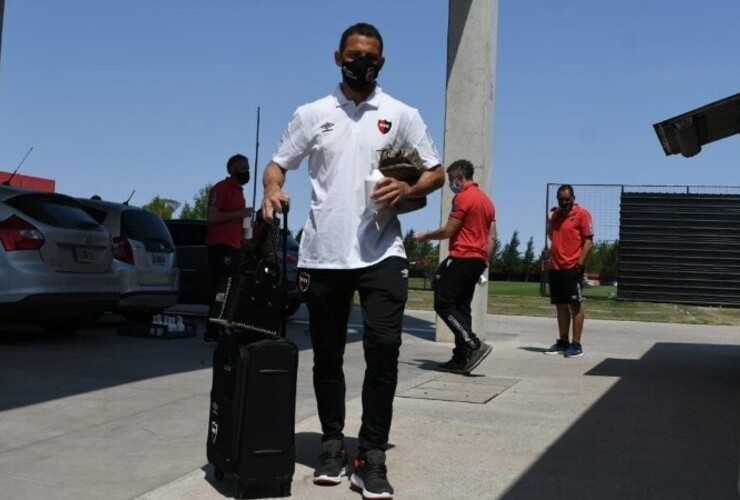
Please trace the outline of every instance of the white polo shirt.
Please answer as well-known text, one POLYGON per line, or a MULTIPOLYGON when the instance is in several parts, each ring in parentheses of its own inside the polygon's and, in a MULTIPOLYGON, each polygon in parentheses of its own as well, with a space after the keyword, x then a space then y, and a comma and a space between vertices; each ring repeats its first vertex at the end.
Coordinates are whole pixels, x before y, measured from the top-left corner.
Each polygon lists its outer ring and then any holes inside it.
POLYGON ((401 227, 394 207, 388 207, 375 211, 365 207, 364 179, 378 162, 380 150, 388 148, 413 147, 417 149, 427 170, 441 164, 440 157, 429 132, 418 111, 386 94, 377 86, 367 100, 357 105, 347 99, 338 85, 333 94, 298 108, 279 142, 272 161, 288 170, 296 170, 304 157, 308 155, 309 175, 312 187, 311 207, 300 243, 299 267, 322 269, 354 269, 366 267, 392 256, 406 257, 402 239, 401 227))

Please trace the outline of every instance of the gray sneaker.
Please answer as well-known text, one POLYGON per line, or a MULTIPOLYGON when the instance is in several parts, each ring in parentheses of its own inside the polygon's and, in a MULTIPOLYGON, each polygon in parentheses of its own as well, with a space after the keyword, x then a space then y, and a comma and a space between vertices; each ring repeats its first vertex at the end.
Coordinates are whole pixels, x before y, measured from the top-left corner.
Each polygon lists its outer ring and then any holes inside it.
POLYGON ((482 342, 479 348, 470 352, 469 350, 468 359, 463 369, 463 373, 468 374, 474 370, 492 351, 492 347, 486 343, 482 342))

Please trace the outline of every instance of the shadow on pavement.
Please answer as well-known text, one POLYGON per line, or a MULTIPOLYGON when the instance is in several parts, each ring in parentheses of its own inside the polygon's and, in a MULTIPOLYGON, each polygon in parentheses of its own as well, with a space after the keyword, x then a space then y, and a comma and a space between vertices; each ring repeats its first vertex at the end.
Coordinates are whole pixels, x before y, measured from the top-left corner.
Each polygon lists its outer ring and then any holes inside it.
POLYGON ((409 364, 421 370, 431 371, 435 371, 440 363, 440 360, 420 359, 413 359, 413 363, 406 362, 406 364, 409 364))
POLYGON ((404 334, 412 335, 426 341, 434 341, 436 333, 436 326, 435 322, 413 317, 406 315, 403 321, 403 330, 404 334))
POLYGON ((525 347, 517 347, 517 349, 523 350, 529 352, 541 353, 545 353, 548 349, 549 348, 539 347, 523 346, 525 347))
MULTIPOLYGON (((206 317, 186 318, 197 325, 197 337, 174 339, 140 338, 117 335, 117 328, 127 324, 114 316, 105 319, 98 324, 66 337, 49 335, 37 328, 18 326, 0 328, 0 412, 93 391, 163 376, 211 368, 214 345, 203 345, 202 340, 206 317)), ((307 314, 300 314, 288 321, 288 338, 297 344, 300 350, 311 350, 310 336, 305 333, 307 326, 307 314)), ((428 328, 431 323, 406 316, 404 326, 421 329, 428 328)), ((362 329, 354 335, 348 335, 347 343, 362 341, 362 329)), ((351 318, 361 321, 360 308, 355 308, 351 318)), ((419 335, 422 339, 433 335, 433 328, 430 334, 419 335)))
POLYGON ((205 473, 205 480, 210 484, 212 488, 225 498, 234 498, 236 494, 235 476, 232 474, 228 474, 220 480, 216 479, 214 473, 214 468, 210 463, 201 468, 205 473))
MULTIPOLYGON (((300 432, 295 435, 296 453, 296 463, 301 464, 311 469, 316 469, 319 465, 319 456, 321 448, 321 434, 317 432, 300 432)), ((205 474, 205 479, 211 486, 216 491, 225 498, 233 498, 236 492, 235 485, 236 474, 228 474, 221 480, 216 479, 214 473, 214 467, 210 464, 206 464, 201 469, 205 474)), ((347 473, 351 474, 351 460, 356 456, 359 443, 358 439, 354 437, 346 436, 344 440, 350 461, 348 465, 347 473)), ((388 449, 393 448, 393 445, 389 445, 388 449)))
POLYGON ((740 415, 738 410, 740 378, 740 346, 696 344, 658 343, 639 360, 607 359, 585 374, 589 376, 620 377, 619 381, 578 419, 502 497, 507 500, 566 497, 571 499, 618 498, 737 499, 738 461, 740 415))
POLYGON ((201 343, 203 324, 198 324, 198 338, 166 339, 139 338, 116 335, 117 327, 126 324, 122 323, 102 324, 81 330, 74 335, 66 337, 55 337, 36 332, 11 332, 0 336, 0 377, 3 382, 0 391, 0 411, 21 407, 101 389, 167 375, 211 368, 213 347, 201 343))

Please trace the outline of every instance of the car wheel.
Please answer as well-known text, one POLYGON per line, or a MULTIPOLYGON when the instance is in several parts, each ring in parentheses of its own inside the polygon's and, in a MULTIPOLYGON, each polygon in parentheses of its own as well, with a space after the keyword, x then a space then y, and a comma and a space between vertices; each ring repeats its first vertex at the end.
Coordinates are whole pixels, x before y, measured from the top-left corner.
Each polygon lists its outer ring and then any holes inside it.
POLYGON ((287 303, 286 308, 286 316, 290 317, 291 316, 293 315, 299 310, 301 303, 299 300, 292 300, 287 303))
POLYGON ((74 319, 56 320, 57 321, 52 320, 42 323, 41 326, 46 334, 60 337, 68 337, 73 335, 84 326, 82 318, 72 318, 74 319))

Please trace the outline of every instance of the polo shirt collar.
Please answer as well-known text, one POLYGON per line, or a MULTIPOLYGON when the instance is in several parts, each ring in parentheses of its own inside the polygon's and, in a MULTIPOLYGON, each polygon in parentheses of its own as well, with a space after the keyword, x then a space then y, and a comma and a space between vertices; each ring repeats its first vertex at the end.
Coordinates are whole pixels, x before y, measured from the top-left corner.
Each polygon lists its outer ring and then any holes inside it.
MULTIPOLYGON (((375 108, 379 108, 381 97, 383 93, 382 89, 377 83, 374 90, 367 99, 357 106, 364 105, 375 108)), ((336 100, 336 107, 342 107, 349 103, 353 103, 344 94, 341 89, 341 84, 338 84, 334 92, 334 96, 336 100)))

